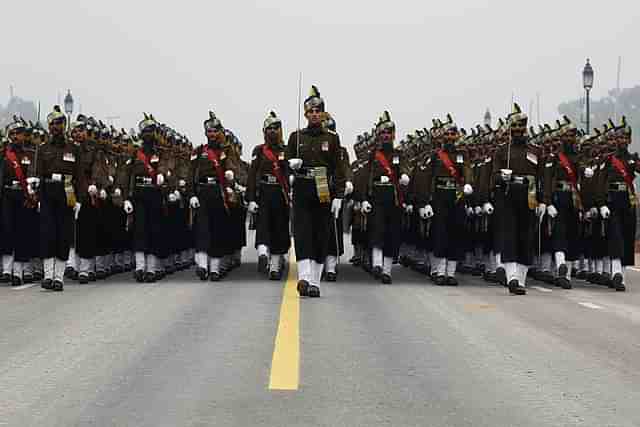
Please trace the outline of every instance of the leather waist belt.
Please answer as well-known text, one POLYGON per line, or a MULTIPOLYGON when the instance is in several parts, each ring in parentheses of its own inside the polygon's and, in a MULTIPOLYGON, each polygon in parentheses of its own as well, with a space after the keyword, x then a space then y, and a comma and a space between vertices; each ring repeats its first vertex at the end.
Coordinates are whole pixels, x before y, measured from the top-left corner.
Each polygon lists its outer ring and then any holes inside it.
POLYGON ((269 174, 263 174, 260 181, 262 184, 273 185, 279 185, 279 182, 276 176, 269 174))
POLYGON ((628 188, 626 183, 624 182, 612 182, 614 183, 609 183, 609 191, 618 192, 626 192, 628 188))
POLYGON ((556 191, 565 192, 572 191, 573 188, 571 184, 567 181, 558 181, 556 184, 556 191))
POLYGON ((457 184, 456 180, 452 177, 436 177, 436 189, 442 190, 453 191, 457 190, 457 184))
POLYGON ((152 178, 150 177, 137 177, 136 176, 135 181, 136 186, 141 187, 152 187, 153 185, 152 178))
POLYGON ((217 177, 204 177, 200 179, 199 184, 204 185, 218 185, 219 182, 217 177))
POLYGON ((327 177, 327 167, 309 167, 307 168, 302 168, 295 174, 296 178, 309 179, 313 179, 317 177, 327 177))

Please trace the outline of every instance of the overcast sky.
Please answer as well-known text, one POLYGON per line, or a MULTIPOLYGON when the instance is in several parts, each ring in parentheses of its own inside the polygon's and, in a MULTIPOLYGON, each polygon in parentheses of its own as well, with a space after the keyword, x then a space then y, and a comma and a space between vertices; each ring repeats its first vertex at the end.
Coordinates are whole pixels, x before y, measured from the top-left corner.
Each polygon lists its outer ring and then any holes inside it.
POLYGON ((97 117, 120 116, 115 125, 128 128, 136 125, 145 110, 189 136, 197 144, 203 141, 202 122, 211 108, 248 148, 261 142, 261 122, 272 108, 283 118, 287 132, 296 127, 298 72, 303 72, 303 98, 312 83, 317 85, 337 123, 344 145, 351 145, 357 134, 369 129, 383 110, 389 109, 401 136, 414 129, 428 126, 432 117, 442 117, 450 111, 460 126, 468 127, 481 121, 487 106, 495 116, 506 114, 513 93, 525 110, 540 91, 543 121, 556 119, 558 103, 582 94, 581 72, 586 58, 590 56, 597 76, 593 96, 602 97, 616 82, 617 56, 623 55, 622 86, 640 85, 640 7, 633 1, 549 0, 527 1, 449 0, 444 2, 327 0, 317 2, 286 0, 259 1, 217 1, 65 0, 56 2, 23 0, 2 4, 0 81, 7 88, 0 101, 6 102, 9 85, 14 85, 17 96, 41 101, 45 112, 70 88, 79 108, 97 117))

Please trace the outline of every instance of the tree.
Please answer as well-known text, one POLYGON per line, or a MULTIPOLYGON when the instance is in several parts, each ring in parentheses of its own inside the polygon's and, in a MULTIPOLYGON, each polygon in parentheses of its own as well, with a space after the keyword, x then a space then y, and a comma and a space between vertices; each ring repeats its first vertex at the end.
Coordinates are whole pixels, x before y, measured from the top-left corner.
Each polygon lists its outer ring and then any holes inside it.
MULTIPOLYGON (((631 151, 640 151, 640 144, 638 141, 640 134, 640 86, 635 86, 630 88, 620 89, 619 94, 617 89, 610 90, 608 96, 602 98, 598 100, 591 100, 590 104, 591 116, 591 127, 602 127, 611 117, 612 121, 617 114, 618 122, 622 116, 626 116, 627 120, 633 128, 633 141, 631 147, 631 151)), ((580 127, 585 128, 585 103, 584 99, 566 101, 558 106, 558 110, 561 114, 566 115, 580 127)))

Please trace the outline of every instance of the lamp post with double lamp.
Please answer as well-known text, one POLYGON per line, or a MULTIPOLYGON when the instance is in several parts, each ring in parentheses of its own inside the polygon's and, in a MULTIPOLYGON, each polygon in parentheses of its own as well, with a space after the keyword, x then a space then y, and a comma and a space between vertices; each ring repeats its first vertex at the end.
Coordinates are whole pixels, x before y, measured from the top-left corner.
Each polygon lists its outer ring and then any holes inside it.
POLYGON ((67 116, 67 129, 70 129, 71 121, 71 119, 73 111, 74 101, 70 91, 69 89, 68 92, 64 99, 64 109, 67 116))
POLYGON ((588 58, 583 70, 583 86, 586 92, 586 129, 587 135, 590 135, 590 91, 593 87, 594 79, 594 71, 588 58))

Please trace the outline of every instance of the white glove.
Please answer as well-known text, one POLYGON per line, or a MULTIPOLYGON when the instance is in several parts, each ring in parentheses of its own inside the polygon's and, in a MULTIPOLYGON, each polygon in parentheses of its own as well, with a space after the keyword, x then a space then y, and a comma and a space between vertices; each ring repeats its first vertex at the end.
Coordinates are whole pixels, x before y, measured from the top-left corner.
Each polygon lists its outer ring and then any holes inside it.
POLYGON ((501 169, 500 171, 502 180, 506 182, 511 180, 512 172, 514 172, 510 169, 501 169))
POLYGON ((586 167, 584 171, 584 176, 587 178, 592 178, 594 175, 594 170, 590 167, 586 167))
POLYGON ((134 210, 134 208, 132 204, 129 200, 126 200, 124 203, 124 210, 126 214, 132 214, 134 210))
POLYGON ((303 163, 303 160, 299 158, 295 158, 293 159, 289 159, 289 167, 294 170, 297 170, 301 168, 303 163))
POLYGON ((293 185, 295 181, 295 177, 294 175, 290 175, 289 178, 289 183, 290 187, 293 186, 293 185))
POLYGON ((240 193, 244 193, 246 191, 246 187, 245 187, 241 185, 236 183, 234 187, 235 190, 240 193))
POLYGON ((99 194, 99 198, 103 200, 106 200, 107 196, 107 194, 106 190, 102 189, 103 190, 100 190, 99 194))
POLYGON ((419 215, 421 218, 426 220, 427 218, 426 210, 423 206, 423 208, 419 208, 419 215))
POLYGON ((480 216, 483 212, 483 211, 482 207, 478 206, 477 205, 474 209, 474 212, 476 216, 480 216))
POLYGON ((28 184, 27 187, 27 191, 28 195, 34 195, 35 193, 35 191, 33 187, 33 184, 28 184))
POLYGON ((192 209, 197 209, 200 207, 200 203, 198 197, 194 196, 192 196, 190 200, 190 205, 192 209))
POLYGON ((78 219, 79 212, 81 208, 81 204, 79 203, 75 203, 73 210, 74 212, 74 216, 75 220, 79 220, 78 219))
POLYGON ((540 203, 536 209, 536 215, 540 218, 542 218, 543 217, 545 212, 546 212, 546 206, 544 203, 540 203))
POLYGON ((390 181, 388 176, 384 176, 384 175, 380 177, 380 183, 385 184, 389 183, 389 181, 390 181))
POLYGON ((600 214, 603 219, 608 219, 610 215, 610 211, 608 207, 606 206, 602 206, 600 209, 600 214))
POLYGON ((231 170, 227 170, 225 173, 225 179, 228 181, 233 181, 235 176, 233 171, 231 170))
POLYGON ((426 217, 429 218, 430 218, 434 216, 434 212, 432 206, 430 205, 426 205, 425 208, 426 217))
POLYGON ((414 210, 414 209, 413 205, 407 205, 405 208, 405 212, 408 214, 412 214, 414 210))
POLYGON ((404 174, 400 177, 399 183, 403 186, 408 186, 410 182, 410 179, 408 175, 404 174))
POLYGON ((35 188, 39 186, 40 182, 40 179, 36 177, 31 177, 26 179, 27 183, 31 185, 35 188))
POLYGON ((483 212, 488 215, 492 215, 494 211, 494 208, 490 202, 486 202, 483 206, 483 212))
POLYGON ((337 198, 332 201, 331 212, 333 213, 334 217, 334 218, 338 218, 342 204, 342 199, 337 198))
POLYGON ((249 201, 248 209, 249 213, 254 214, 255 214, 258 212, 259 206, 255 201, 251 201, 250 203, 249 201))
POLYGON ((113 176, 109 176, 108 179, 111 185, 112 184, 114 183, 114 178, 113 176))
POLYGON ((465 184, 463 188, 463 191, 464 195, 468 196, 472 194, 473 194, 473 187, 469 184, 465 184))
POLYGON ((353 183, 350 181, 346 181, 345 185, 345 189, 344 193, 346 197, 348 195, 352 193, 353 193, 354 189, 353 183))
POLYGON ((95 196, 98 192, 97 186, 93 184, 92 184, 88 186, 88 193, 93 196, 95 196))
POLYGON ((227 193, 229 194, 233 194, 233 189, 231 187, 227 187, 226 190, 227 193))
POLYGON ((114 191, 114 196, 119 197, 122 195, 121 189, 120 188, 116 188, 114 191))
POLYGON ((181 195, 180 191, 176 190, 172 193, 175 195, 176 199, 176 201, 178 201, 182 199, 182 195, 181 195))
POLYGON ((180 179, 178 183, 178 186, 181 187, 185 187, 186 185, 186 181, 184 179, 180 179))
POLYGON ((598 213, 599 213, 597 208, 596 207, 592 207, 589 212, 591 213, 591 217, 594 218, 594 219, 598 217, 598 213))
POLYGON ((370 213, 372 210, 372 205, 367 201, 363 201, 361 205, 361 207, 362 211, 366 214, 370 213))
POLYGON ((169 193, 168 197, 168 201, 171 203, 173 203, 177 202, 177 197, 176 199, 175 193, 169 193))
POLYGON ((164 184, 165 180, 164 175, 162 174, 157 174, 156 181, 158 186, 162 186, 164 184))
POLYGON ((558 212, 556 208, 552 205, 549 205, 547 208, 547 212, 551 218, 555 218, 558 214, 558 212))
POLYGON ((474 211, 472 207, 468 207, 467 206, 466 211, 467 216, 472 216, 474 213, 474 211))

